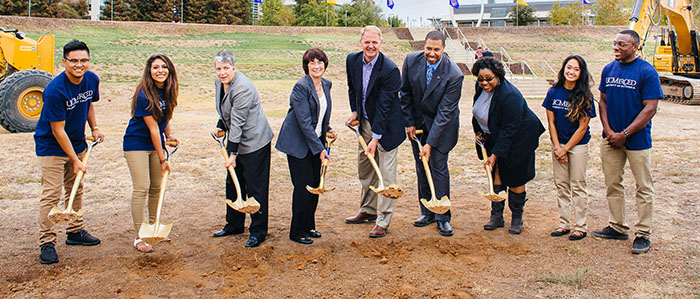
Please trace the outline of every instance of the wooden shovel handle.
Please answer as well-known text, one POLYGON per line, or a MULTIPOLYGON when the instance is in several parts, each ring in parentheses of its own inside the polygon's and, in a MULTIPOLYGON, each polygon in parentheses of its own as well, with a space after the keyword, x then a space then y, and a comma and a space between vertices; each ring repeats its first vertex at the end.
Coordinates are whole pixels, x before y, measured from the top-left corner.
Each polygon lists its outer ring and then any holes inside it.
MULTIPOLYGON (((232 178, 236 191, 237 195, 237 199, 235 200, 242 200, 241 195, 240 186, 233 166, 230 166, 227 168, 232 178)), ((226 163, 228 162, 229 158, 227 151, 224 147, 220 147, 222 155, 225 159, 226 163)))

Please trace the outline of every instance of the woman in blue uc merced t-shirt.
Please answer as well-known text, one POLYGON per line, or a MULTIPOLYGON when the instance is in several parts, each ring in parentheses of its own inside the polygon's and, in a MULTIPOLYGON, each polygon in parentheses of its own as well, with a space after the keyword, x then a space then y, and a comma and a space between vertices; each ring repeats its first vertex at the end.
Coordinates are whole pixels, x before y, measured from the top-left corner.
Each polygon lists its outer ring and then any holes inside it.
MULTIPOLYGON (((123 149, 132 178, 133 186, 131 209, 134 224, 137 234, 144 220, 144 205, 148 197, 148 222, 152 224, 155 219, 162 177, 166 170, 170 172, 170 166, 166 158, 164 151, 165 142, 162 135, 169 141, 179 142, 172 134, 169 122, 176 107, 179 87, 176 73, 173 63, 166 55, 157 54, 150 57, 147 61, 143 76, 138 85, 131 102, 132 114, 124 136, 123 149)), ((137 235, 133 246, 140 252, 153 252, 152 246, 140 240, 137 235)))
POLYGON ((569 240, 579 240, 585 238, 587 234, 587 228, 586 224, 588 201, 586 174, 588 155, 588 143, 590 139, 589 120, 596 116, 593 96, 590 90, 591 77, 584 59, 576 54, 565 59, 559 72, 557 81, 553 87, 549 90, 542 106, 546 108, 550 136, 553 146, 553 176, 557 191, 557 203, 559 211, 559 227, 550 234, 555 238, 569 233, 571 224, 570 218, 571 210, 571 203, 573 202, 575 218, 574 233, 569 236, 569 240))

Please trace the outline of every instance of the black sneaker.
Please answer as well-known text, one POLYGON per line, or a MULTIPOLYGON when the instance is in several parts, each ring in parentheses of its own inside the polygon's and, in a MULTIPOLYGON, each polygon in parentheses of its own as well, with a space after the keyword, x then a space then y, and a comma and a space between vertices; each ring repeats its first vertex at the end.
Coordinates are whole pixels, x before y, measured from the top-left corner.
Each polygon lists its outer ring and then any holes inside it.
POLYGON ((92 246, 100 244, 100 240, 97 238, 91 235, 85 230, 80 230, 73 233, 67 233, 66 245, 75 245, 92 246))
POLYGON ((604 239, 626 240, 630 237, 626 234, 621 233, 615 230, 612 227, 608 226, 601 230, 592 232, 593 236, 604 239))
POLYGON ((643 237, 636 237, 633 243, 632 249, 632 253, 635 254, 645 253, 649 251, 650 244, 649 240, 643 237))
POLYGON ((57 263, 58 261, 58 257, 53 243, 45 243, 41 245, 40 263, 43 264, 50 264, 57 263))

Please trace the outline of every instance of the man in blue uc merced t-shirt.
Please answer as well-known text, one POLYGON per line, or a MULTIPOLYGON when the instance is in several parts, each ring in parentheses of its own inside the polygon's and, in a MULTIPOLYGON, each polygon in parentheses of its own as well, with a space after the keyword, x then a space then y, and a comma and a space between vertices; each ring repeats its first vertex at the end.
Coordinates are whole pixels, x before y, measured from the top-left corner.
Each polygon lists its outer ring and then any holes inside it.
MULTIPOLYGON (((42 172, 42 196, 40 202, 39 218, 41 251, 40 261, 43 265, 59 262, 55 249, 56 235, 53 229, 54 225, 48 218, 49 211, 59 203, 64 186, 68 195, 79 171, 85 172, 86 168, 81 161, 87 146, 85 139, 85 122, 89 123, 94 138, 104 140, 104 135, 97 126, 93 103, 99 100, 99 78, 95 73, 88 71, 89 61, 89 50, 86 44, 80 41, 74 40, 63 46, 63 63, 65 70, 51 81, 43 91, 43 106, 34 137, 36 146, 36 153, 39 159, 42 172)), ((83 229, 83 220, 80 216, 77 220, 68 224, 66 245, 99 245, 100 240, 92 236, 83 229)), ((73 203, 73 210, 78 211, 82 205, 82 186, 79 187, 73 203)))
POLYGON ((607 198, 609 206, 609 225, 601 230, 592 232, 594 236, 601 238, 627 240, 629 228, 625 221, 625 201, 622 180, 625 164, 628 159, 637 186, 636 195, 636 203, 639 220, 635 225, 636 231, 632 249, 633 253, 637 254, 649 251, 654 193, 650 162, 651 148, 651 120, 657 111, 658 100, 664 98, 658 74, 651 64, 636 56, 640 41, 639 35, 634 30, 624 30, 617 34, 614 44, 615 59, 603 69, 599 88, 600 92, 599 112, 605 140, 601 144, 601 159, 607 190, 607 198))

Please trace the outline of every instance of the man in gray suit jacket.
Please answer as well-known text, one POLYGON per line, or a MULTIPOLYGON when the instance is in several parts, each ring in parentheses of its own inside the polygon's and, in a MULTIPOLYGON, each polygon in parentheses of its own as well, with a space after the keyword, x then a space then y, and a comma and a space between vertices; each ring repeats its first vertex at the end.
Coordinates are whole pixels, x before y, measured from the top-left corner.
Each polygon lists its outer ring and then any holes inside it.
MULTIPOLYGON (((230 158, 225 167, 234 166, 241 188, 241 194, 243 198, 254 197, 260 204, 259 211, 251 215, 251 223, 249 228, 250 236, 244 247, 256 247, 265 240, 268 228, 268 204, 271 146, 273 133, 262 108, 257 90, 251 80, 237 70, 235 57, 229 50, 222 50, 214 57, 217 75, 215 83, 216 93, 216 109, 219 115, 219 120, 216 127, 216 135, 221 136, 228 132, 227 148, 230 158)), ((223 229, 214 233, 214 237, 244 233, 245 214, 237 211, 226 205, 227 209, 226 218, 227 224, 223 229)), ((226 198, 235 201, 237 196, 231 176, 227 171, 226 188, 226 198)))
MULTIPOLYGON (((459 102, 461 94, 463 75, 456 64, 443 54, 445 46, 445 36, 438 31, 431 31, 426 35, 424 51, 419 51, 408 54, 403 64, 402 75, 402 86, 400 95, 407 136, 411 139, 419 138, 424 145, 423 150, 419 151, 417 144, 412 142, 418 180, 418 188, 419 198, 432 198, 426 176, 420 157, 426 157, 429 161, 437 199, 449 195, 449 184, 448 155, 457 143, 459 126, 459 102), (423 134, 416 136, 416 129, 423 129, 423 134)), ((428 210, 419 202, 421 209, 421 216, 414 222, 414 226, 423 227, 437 221, 439 233, 444 236, 450 236, 454 233, 450 223, 451 217, 450 211, 443 214, 436 214, 428 210)))

